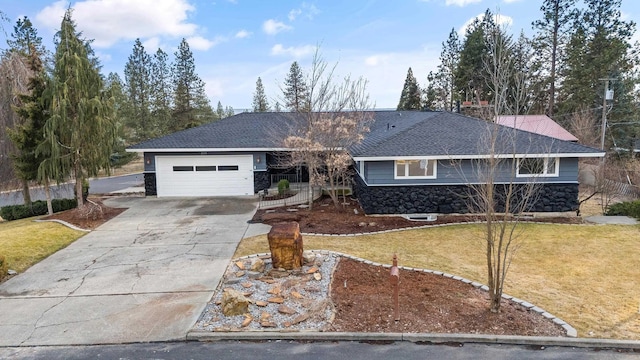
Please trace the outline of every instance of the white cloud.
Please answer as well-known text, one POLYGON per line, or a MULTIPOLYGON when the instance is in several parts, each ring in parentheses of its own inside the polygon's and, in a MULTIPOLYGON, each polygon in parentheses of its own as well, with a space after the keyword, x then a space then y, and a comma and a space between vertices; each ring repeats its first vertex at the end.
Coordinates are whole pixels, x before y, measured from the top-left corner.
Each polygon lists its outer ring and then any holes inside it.
POLYGON ((271 55, 277 56, 280 55, 288 55, 295 58, 300 58, 311 54, 315 52, 316 47, 311 45, 306 45, 295 47, 294 46, 285 48, 282 44, 277 44, 272 47, 271 51, 271 55))
MULTIPOLYGON (((508 16, 499 14, 495 14, 494 19, 495 23, 500 26, 511 26, 513 23, 513 18, 508 16)), ((468 20, 458 29, 458 35, 464 36, 468 27, 477 19, 481 21, 484 17, 484 13, 479 14, 479 15, 468 20)))
POLYGON ((142 44, 146 51, 151 54, 151 53, 155 53, 158 49, 163 47, 160 44, 160 39, 157 37, 152 37, 142 42, 142 44))
POLYGON ((288 17, 288 18, 290 21, 294 21, 298 15, 299 16, 302 12, 302 10, 300 9, 293 9, 289 12, 288 17))
POLYGON ((243 30, 238 31, 235 35, 236 38, 241 38, 239 39, 251 37, 252 33, 248 31, 243 29, 243 30))
POLYGON ((268 34, 270 35, 274 35, 278 33, 283 31, 287 31, 292 29, 294 28, 281 22, 276 20, 270 19, 263 23, 263 31, 268 34))
POLYGON ((211 40, 205 38, 200 36, 193 36, 195 37, 190 37, 186 39, 191 49, 199 50, 204 51, 211 49, 210 48, 227 41, 227 38, 219 36, 211 40))
POLYGON ((445 4, 448 6, 453 5, 461 7, 463 7, 467 5, 481 2, 481 0, 446 0, 445 4))
POLYGON ((288 17, 289 21, 294 21, 301 15, 307 19, 312 20, 316 15, 320 13, 320 11, 314 4, 310 4, 303 2, 299 8, 293 9, 289 12, 288 17))
MULTIPOLYGON (((185 37, 194 36, 198 29, 196 24, 188 22, 188 13, 196 9, 186 0, 167 0, 163 1, 149 0, 86 0, 77 2, 73 6, 73 18, 77 24, 77 28, 88 39, 94 39, 93 47, 102 48, 108 47, 121 40, 131 40, 137 38, 149 38, 159 36, 185 37)), ((54 31, 58 30, 67 5, 67 0, 60 0, 42 9, 35 17, 37 23, 54 31)))
POLYGON ((514 3, 522 1, 523 0, 504 0, 504 2, 508 4, 510 3, 514 3))

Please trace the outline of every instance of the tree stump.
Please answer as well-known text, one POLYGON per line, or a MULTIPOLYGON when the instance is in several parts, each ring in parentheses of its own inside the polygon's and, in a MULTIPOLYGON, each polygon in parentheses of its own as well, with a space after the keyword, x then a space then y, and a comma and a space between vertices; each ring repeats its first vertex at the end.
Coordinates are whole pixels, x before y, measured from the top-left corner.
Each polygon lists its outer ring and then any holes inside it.
POLYGON ((303 261, 303 243, 298 222, 275 223, 268 234, 268 239, 272 261, 273 269, 282 268, 288 270, 298 269, 302 267, 303 261))

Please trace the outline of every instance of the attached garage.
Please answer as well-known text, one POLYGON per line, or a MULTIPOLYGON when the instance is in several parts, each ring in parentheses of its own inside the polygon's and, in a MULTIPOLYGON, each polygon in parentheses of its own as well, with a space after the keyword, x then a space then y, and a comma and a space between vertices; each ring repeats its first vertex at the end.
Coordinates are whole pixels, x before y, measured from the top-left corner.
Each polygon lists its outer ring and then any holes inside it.
POLYGON ((164 197, 224 196, 253 195, 254 191, 253 172, 253 155, 188 155, 180 156, 156 155, 155 162, 157 185, 157 197, 164 197))

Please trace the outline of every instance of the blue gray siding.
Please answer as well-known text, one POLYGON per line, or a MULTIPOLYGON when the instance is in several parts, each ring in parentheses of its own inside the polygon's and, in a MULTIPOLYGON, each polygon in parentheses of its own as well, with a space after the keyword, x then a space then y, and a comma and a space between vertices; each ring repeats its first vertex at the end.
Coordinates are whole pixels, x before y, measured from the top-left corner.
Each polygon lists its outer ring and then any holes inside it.
MULTIPOLYGON (((364 165, 364 178, 368 185, 445 185, 466 184, 482 182, 478 177, 476 166, 478 160, 461 160, 457 161, 443 160, 439 160, 437 166, 437 177, 434 179, 394 179, 394 161, 367 161, 364 165)), ((569 183, 578 181, 578 158, 561 158, 559 168, 559 176, 555 177, 536 177, 536 182, 545 183, 569 183)), ((510 173, 511 169, 508 162, 509 160, 505 160, 504 165, 495 182, 509 182, 512 177, 510 173)), ((516 182, 524 183, 531 179, 524 177, 512 179, 516 182)))

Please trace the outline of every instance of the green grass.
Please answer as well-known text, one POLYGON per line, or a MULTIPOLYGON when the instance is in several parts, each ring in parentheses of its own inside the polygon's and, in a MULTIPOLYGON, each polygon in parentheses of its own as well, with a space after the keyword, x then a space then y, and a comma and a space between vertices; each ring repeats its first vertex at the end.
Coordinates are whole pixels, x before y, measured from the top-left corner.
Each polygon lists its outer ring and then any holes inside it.
MULTIPOLYGON (((510 268, 505 285, 505 293, 521 298, 539 306, 568 322, 577 329, 578 336, 640 340, 640 226, 525 224, 519 241, 521 245, 510 268)), ((326 249, 350 254, 381 263, 390 263, 394 252, 398 254, 400 265, 438 270, 462 276, 486 284, 486 265, 481 225, 456 225, 452 226, 355 237, 319 237, 307 236, 303 238, 304 249, 326 249)), ((242 240, 236 252, 236 256, 269 251, 266 235, 242 240)))
POLYGON ((86 233, 71 229, 59 224, 51 222, 34 222, 35 217, 8 222, 0 222, 0 254, 5 256, 9 268, 21 272, 25 271, 29 267, 68 245, 86 233))

